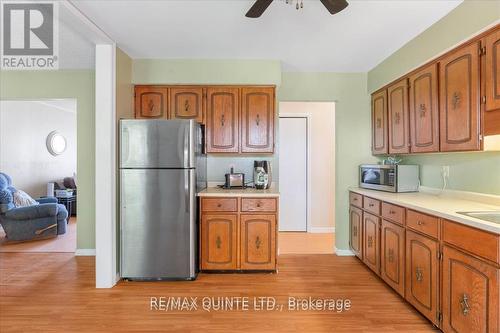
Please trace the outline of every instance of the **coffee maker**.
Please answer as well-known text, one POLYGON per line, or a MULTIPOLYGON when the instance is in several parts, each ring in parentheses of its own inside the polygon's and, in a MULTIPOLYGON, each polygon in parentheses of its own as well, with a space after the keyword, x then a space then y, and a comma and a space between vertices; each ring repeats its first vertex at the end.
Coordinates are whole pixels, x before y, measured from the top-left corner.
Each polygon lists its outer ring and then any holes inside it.
POLYGON ((270 161, 264 160, 260 161, 254 161, 254 166, 253 179, 254 185, 256 189, 269 189, 271 185, 271 165, 270 161))

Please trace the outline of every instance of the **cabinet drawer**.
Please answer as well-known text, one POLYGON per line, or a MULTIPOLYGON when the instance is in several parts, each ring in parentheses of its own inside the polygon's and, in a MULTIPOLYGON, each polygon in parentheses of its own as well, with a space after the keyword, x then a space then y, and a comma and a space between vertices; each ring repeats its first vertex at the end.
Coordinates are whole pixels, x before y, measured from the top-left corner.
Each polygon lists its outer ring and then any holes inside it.
POLYGON ((350 205, 352 205, 361 208, 363 207, 363 196, 360 194, 352 192, 351 191, 349 197, 350 205))
POLYGON ((406 222, 408 227, 415 230, 435 238, 438 238, 439 222, 439 218, 411 210, 407 210, 407 217, 406 222))
POLYGON ((382 216, 383 218, 399 224, 404 225, 405 221, 405 208, 387 203, 383 202, 382 205, 382 216))
POLYGON ((222 211, 231 212, 238 212, 238 205, 237 198, 202 198, 201 203, 201 207, 202 211, 215 212, 224 212, 222 211))
POLYGON ((379 200, 373 199, 365 196, 363 200, 363 208, 367 211, 372 213, 376 215, 380 215, 380 211, 381 203, 379 200))
POLYGON ((241 212, 276 212, 277 203, 275 198, 242 198, 242 205, 241 212))
POLYGON ((458 247, 473 254, 500 264, 500 236, 481 230, 446 220, 444 220, 442 227, 442 237, 443 241, 458 247))

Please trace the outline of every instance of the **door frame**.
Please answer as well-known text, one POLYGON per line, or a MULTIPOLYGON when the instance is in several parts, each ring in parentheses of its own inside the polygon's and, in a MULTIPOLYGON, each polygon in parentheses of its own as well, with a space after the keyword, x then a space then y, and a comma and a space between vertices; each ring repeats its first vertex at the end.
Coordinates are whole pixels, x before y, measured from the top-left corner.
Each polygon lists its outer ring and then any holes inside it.
MULTIPOLYGON (((306 141, 307 139, 306 148, 306 206, 306 232, 312 232, 311 219, 311 161, 311 122, 312 114, 307 112, 299 113, 285 113, 279 112, 278 117, 278 129, 279 127, 279 122, 280 118, 306 118, 306 141)), ((280 157, 279 154, 279 146, 278 149, 278 162, 280 157)))

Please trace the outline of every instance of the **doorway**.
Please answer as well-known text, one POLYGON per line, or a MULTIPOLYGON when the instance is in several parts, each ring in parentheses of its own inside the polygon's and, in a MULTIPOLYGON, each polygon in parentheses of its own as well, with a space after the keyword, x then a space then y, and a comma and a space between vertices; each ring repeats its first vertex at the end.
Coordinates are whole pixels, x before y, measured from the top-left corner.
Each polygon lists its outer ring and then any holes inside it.
POLYGON ((279 170, 280 207, 279 242, 280 246, 279 253, 334 253, 335 209, 335 102, 281 102, 279 106, 279 135, 278 148, 279 170))

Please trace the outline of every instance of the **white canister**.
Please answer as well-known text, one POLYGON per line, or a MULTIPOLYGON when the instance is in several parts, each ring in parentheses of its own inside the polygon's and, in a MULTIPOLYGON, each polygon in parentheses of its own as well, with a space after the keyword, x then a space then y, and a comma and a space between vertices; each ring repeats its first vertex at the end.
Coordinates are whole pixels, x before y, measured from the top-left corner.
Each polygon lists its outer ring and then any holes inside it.
POLYGON ((49 182, 48 184, 47 182, 47 196, 52 196, 50 197, 54 196, 54 184, 53 182, 49 182))

